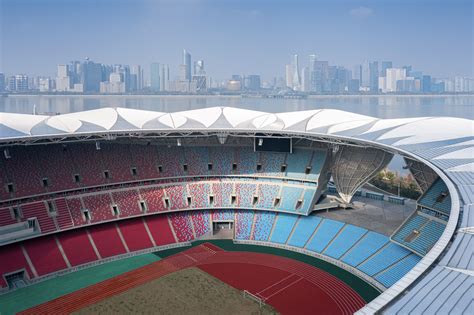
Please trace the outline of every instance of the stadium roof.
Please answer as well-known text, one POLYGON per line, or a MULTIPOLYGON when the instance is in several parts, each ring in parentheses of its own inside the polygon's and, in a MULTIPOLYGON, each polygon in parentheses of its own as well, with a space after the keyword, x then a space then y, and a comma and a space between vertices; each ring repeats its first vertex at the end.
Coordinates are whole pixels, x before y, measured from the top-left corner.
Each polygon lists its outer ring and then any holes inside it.
POLYGON ((0 144, 5 145, 55 137, 62 138, 99 134, 114 134, 127 133, 211 131, 216 132, 273 132, 348 140, 390 149, 417 159, 432 167, 446 183, 452 197, 452 206, 450 218, 443 235, 427 255, 404 277, 359 312, 372 313, 390 304, 388 313, 428 310, 432 313, 444 310, 461 310, 472 302, 469 295, 462 291, 467 281, 472 284, 474 272, 474 121, 460 118, 440 117, 429 117, 394 119, 381 119, 338 110, 326 109, 279 113, 270 113, 227 107, 213 107, 195 110, 168 113, 122 108, 106 108, 54 116, 0 113, 0 144), (440 292, 448 292, 446 302, 431 291, 435 289, 440 292), (439 257, 443 257, 434 269, 427 270, 439 257), (400 293, 410 287, 409 292, 396 300, 400 293), (451 240, 454 244, 446 249, 451 240))

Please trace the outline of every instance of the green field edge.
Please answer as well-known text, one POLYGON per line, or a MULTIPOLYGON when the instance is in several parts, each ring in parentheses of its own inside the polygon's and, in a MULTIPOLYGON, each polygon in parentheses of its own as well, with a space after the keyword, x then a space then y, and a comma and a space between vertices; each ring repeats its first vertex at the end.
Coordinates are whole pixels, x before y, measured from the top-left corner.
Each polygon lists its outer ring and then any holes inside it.
POLYGON ((102 264, 59 276, 1 295, 0 296, 0 315, 11 315, 70 293, 95 284, 162 259, 153 253, 149 253, 102 264))
MULTIPOLYGON (((238 251, 255 252, 275 255, 290 258, 313 266, 325 271, 341 280, 354 290, 368 303, 382 293, 370 284, 350 272, 330 263, 315 257, 288 250, 271 247, 256 245, 236 244, 231 240, 201 240, 192 242, 192 247, 205 243, 211 243, 227 251, 238 251)), ((157 256, 163 258, 170 256, 190 248, 191 247, 184 247, 171 249, 153 253, 157 256)))

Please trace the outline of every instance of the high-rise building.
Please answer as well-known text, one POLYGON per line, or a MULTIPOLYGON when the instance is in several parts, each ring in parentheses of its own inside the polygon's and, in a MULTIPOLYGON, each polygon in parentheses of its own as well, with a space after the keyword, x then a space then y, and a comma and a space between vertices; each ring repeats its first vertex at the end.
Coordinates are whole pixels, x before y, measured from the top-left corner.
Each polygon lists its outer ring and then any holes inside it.
POLYGON ((285 67, 285 71, 286 87, 291 88, 293 88, 293 65, 289 64, 288 63, 285 67))
POLYGON ((303 67, 302 70, 302 74, 301 91, 305 92, 309 92, 311 88, 310 72, 310 68, 308 67, 303 67))
POLYGON ((194 62, 194 75, 205 75, 204 62, 203 60, 198 60, 194 62))
POLYGON ((166 64, 162 64, 161 63, 159 72, 160 76, 159 78, 160 84, 160 90, 163 91, 168 91, 170 90, 169 83, 169 66, 166 64))
POLYGON ((151 63, 150 68, 150 86, 151 90, 156 92, 160 91, 160 64, 155 62, 156 63, 151 63))
POLYGON ((70 90, 71 86, 71 78, 69 75, 68 66, 64 64, 57 66, 56 88, 57 92, 66 92, 70 90))
POLYGON ((393 68, 392 62, 390 61, 382 61, 381 65, 381 69, 380 76, 385 77, 386 75, 386 69, 391 68, 393 68))
POLYGON ((51 91, 53 87, 52 80, 49 78, 40 78, 39 81, 39 91, 44 93, 45 92, 49 92, 51 91))
POLYGON ((144 89, 143 88, 143 73, 142 69, 140 65, 134 65, 131 67, 130 74, 130 91, 135 91, 144 89))
POLYGON ((364 88, 370 88, 370 72, 369 63, 368 61, 364 61, 361 65, 361 87, 364 88))
POLYGON ((294 55, 293 56, 292 64, 293 66, 293 82, 292 80, 293 85, 292 88, 296 91, 300 91, 301 89, 301 78, 299 70, 299 66, 298 55, 296 54, 294 55))
POLYGON ((244 81, 245 85, 245 89, 255 91, 260 89, 261 87, 261 79, 259 75, 246 75, 244 81))
POLYGON ((369 87, 371 92, 373 93, 378 92, 378 81, 379 75, 378 62, 376 61, 369 63, 369 78, 370 82, 369 87))
POLYGON ((7 89, 12 92, 16 91, 16 81, 15 76, 9 76, 7 80, 7 89))
POLYGON ((29 80, 27 75, 23 74, 19 74, 15 76, 15 91, 22 92, 28 91, 29 89, 29 80))
POLYGON ((5 90, 5 75, 2 73, 0 73, 0 92, 4 92, 5 90))
POLYGON ((314 67, 315 67, 312 73, 311 74, 311 90, 318 93, 322 93, 326 91, 328 88, 328 68, 329 66, 328 61, 315 61, 314 67))
MULTIPOLYGON (((379 86, 380 90, 384 93, 392 93, 397 92, 397 81, 410 80, 410 78, 406 76, 406 69, 404 68, 390 68, 386 69, 386 76, 384 77, 379 77, 379 86)), ((413 79, 412 76, 411 79, 413 79)))
POLYGON ((425 93, 431 93, 431 84, 432 79, 430 75, 423 75, 422 78, 422 92, 425 93))
POLYGON ((102 80, 102 67, 100 63, 95 63, 87 58, 86 59, 82 66, 82 73, 81 82, 83 85, 84 92, 100 92, 100 83, 102 80))
POLYGON ((184 69, 183 73, 184 75, 182 78, 183 81, 190 81, 191 79, 191 54, 185 49, 183 49, 183 61, 184 69))

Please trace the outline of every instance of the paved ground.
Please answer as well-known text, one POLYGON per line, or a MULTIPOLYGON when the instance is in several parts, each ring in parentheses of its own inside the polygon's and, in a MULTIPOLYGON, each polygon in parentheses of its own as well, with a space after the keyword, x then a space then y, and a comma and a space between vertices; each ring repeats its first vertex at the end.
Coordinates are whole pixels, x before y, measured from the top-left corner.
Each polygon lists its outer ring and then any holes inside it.
POLYGON ((415 209, 416 205, 414 201, 408 200, 405 206, 393 204, 386 201, 380 201, 364 198, 355 198, 354 205, 355 205, 354 209, 333 209, 333 210, 317 212, 319 216, 336 220, 363 227, 380 233, 389 236, 394 232, 415 209))

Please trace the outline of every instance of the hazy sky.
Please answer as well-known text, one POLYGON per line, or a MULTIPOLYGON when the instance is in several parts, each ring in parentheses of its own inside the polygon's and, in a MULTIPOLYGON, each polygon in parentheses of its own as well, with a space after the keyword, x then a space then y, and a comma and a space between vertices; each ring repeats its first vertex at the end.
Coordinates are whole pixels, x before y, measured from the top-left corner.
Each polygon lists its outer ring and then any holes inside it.
POLYGON ((473 1, 461 0, 422 0, 333 1, 263 0, 244 1, 170 0, 162 1, 128 0, 0 0, 0 43, 1 47, 0 72, 54 75, 58 64, 89 57, 95 61, 104 63, 141 64, 147 68, 152 61, 170 64, 173 79, 177 74, 177 65, 182 62, 182 49, 187 48, 192 54, 193 60, 204 59, 207 73, 215 78, 228 78, 232 73, 262 74, 267 80, 276 75, 284 76, 284 64, 289 63, 291 54, 299 53, 301 65, 307 64, 307 54, 315 53, 320 60, 327 60, 332 64, 352 66, 365 60, 392 60, 395 66, 410 64, 416 69, 438 76, 473 75, 473 1))

